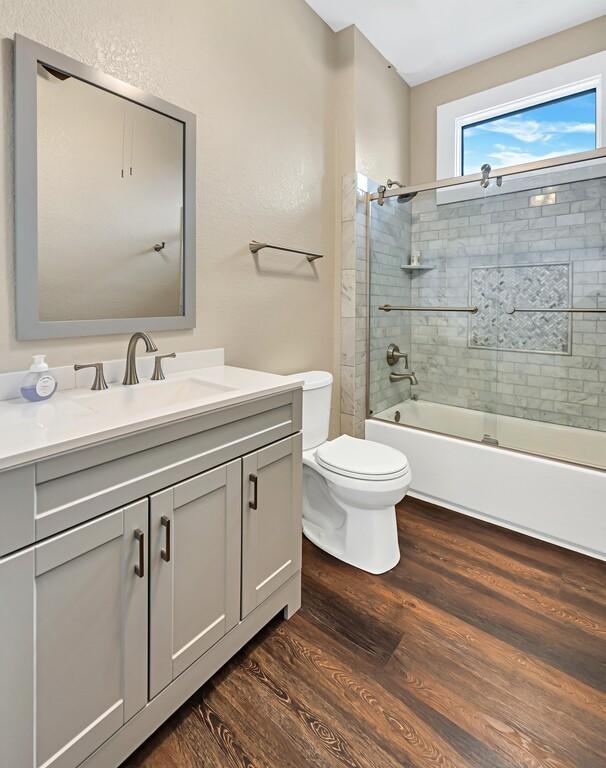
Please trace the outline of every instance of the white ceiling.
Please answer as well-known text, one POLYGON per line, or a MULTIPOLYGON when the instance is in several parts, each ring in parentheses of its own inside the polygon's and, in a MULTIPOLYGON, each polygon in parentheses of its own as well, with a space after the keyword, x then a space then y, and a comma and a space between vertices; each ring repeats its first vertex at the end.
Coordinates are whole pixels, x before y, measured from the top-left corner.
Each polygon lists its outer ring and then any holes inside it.
POLYGON ((305 0, 336 32, 354 23, 410 85, 415 85, 592 19, 606 14, 606 0, 305 0))

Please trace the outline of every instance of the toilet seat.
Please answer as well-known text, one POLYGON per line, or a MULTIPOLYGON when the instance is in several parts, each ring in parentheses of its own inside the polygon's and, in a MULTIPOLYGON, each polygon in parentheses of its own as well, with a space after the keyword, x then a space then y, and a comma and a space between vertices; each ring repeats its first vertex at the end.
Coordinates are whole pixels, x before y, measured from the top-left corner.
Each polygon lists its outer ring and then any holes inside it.
POLYGON ((334 440, 324 443, 317 449, 315 457, 318 465, 328 471, 342 476, 361 480, 374 481, 387 481, 400 478, 409 473, 406 457, 400 452, 382 444, 342 435, 334 440))

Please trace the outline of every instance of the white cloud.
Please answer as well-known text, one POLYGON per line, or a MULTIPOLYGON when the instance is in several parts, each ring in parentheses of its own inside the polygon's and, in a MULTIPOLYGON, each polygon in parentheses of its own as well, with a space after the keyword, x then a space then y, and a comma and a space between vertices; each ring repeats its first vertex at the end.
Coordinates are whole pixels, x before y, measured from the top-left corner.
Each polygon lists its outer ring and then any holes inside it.
POLYGON ((533 162, 561 156, 562 151, 555 151, 548 153, 543 153, 535 154, 523 150, 518 147, 500 144, 496 144, 494 150, 487 155, 495 164, 493 167, 503 167, 533 162))
POLYGON ((480 131, 505 134, 525 143, 548 142, 557 134, 564 134, 595 133, 595 124, 570 121, 550 122, 543 122, 535 120, 506 117, 479 125, 470 130, 474 132, 480 131))

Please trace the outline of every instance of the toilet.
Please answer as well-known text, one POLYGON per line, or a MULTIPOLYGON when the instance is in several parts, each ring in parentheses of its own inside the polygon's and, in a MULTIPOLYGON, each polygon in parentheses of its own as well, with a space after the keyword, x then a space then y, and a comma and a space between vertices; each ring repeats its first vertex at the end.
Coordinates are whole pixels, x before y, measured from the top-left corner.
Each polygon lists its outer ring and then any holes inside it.
POLYGON ((322 371, 311 371, 293 374, 303 381, 303 532, 310 541, 336 558, 373 574, 383 573, 394 567, 400 560, 396 520, 395 505, 404 497, 410 485, 411 475, 405 454, 385 445, 344 435, 332 440, 328 440, 333 375, 322 371))

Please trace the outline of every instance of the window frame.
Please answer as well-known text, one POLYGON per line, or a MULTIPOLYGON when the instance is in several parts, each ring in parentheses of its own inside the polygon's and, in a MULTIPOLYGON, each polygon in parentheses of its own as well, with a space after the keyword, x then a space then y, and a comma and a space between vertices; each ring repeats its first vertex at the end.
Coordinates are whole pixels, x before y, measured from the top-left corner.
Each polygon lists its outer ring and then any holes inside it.
MULTIPOLYGON (((529 76, 502 84, 438 106, 437 115, 436 179, 461 177, 463 140, 462 130, 465 126, 535 106, 561 98, 591 90, 596 91, 596 148, 603 148, 606 135, 606 106, 603 91, 603 84, 606 79, 606 50, 529 76)), ((536 188, 536 173, 545 174, 542 184, 556 184, 592 177, 591 165, 605 162, 599 160, 562 167, 556 170, 544 169, 531 173, 536 188)), ((469 184, 438 190, 438 203, 467 199, 496 193, 495 184, 479 192, 469 184)), ((508 191, 516 191, 529 188, 529 174, 521 174, 508 179, 508 191)))

